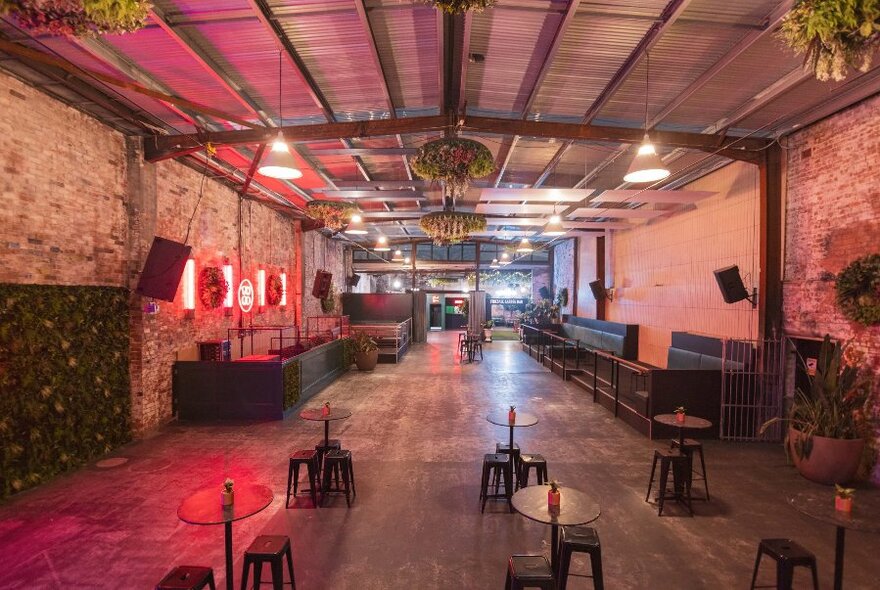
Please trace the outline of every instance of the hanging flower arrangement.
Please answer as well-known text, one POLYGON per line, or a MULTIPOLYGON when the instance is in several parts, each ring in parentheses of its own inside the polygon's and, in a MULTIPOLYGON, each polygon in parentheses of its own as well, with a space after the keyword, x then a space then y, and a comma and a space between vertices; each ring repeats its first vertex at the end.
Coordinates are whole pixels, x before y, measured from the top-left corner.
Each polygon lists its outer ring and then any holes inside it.
POLYGON ((278 305, 281 301, 283 293, 283 285, 279 276, 273 273, 268 275, 266 282, 266 299, 268 304, 273 306, 278 305))
POLYGON ((836 280, 836 301, 842 312, 848 319, 868 326, 880 324, 880 254, 873 254, 856 259, 840 272, 836 280))
POLYGON ((485 230, 487 223, 484 216, 471 213, 448 211, 441 211, 422 216, 419 223, 422 230, 433 239, 435 245, 446 245, 460 242, 467 239, 471 233, 485 230))
POLYGON ((357 211, 357 207, 352 203, 341 201, 335 201, 315 200, 306 204, 306 211, 309 216, 322 221, 325 227, 334 231, 338 231, 344 227, 349 221, 352 215, 357 211))
POLYGON ((496 0, 428 0, 435 8, 449 14, 461 14, 470 11, 477 12, 481 12, 486 8, 493 6, 496 0))
POLYGON ((781 39, 796 53, 805 55, 804 66, 815 74, 816 78, 822 81, 833 80, 840 81, 845 79, 850 67, 865 73, 871 68, 872 55, 880 42, 880 4, 875 0, 849 0, 841 1, 819 0, 801 0, 784 18, 780 32, 781 39))
POLYGON ((117 34, 136 31, 144 27, 151 4, 145 0, 0 0, 0 15, 12 15, 21 26, 35 33, 55 35, 84 36, 103 34, 117 34))
POLYGON ((463 196, 473 178, 485 177, 495 170, 494 159, 489 149, 481 143, 472 140, 453 138, 445 138, 430 142, 420 147, 410 162, 412 170, 421 178, 432 181, 443 181, 449 194, 456 197, 463 196))
POLYGON ((215 309, 222 304, 227 294, 230 287, 225 278, 221 268, 210 266, 202 269, 199 275, 199 297, 201 302, 205 308, 210 310, 215 309))
POLYGON ((336 292, 335 287, 331 284, 326 297, 320 300, 320 305, 323 313, 328 314, 332 313, 336 308, 336 292))

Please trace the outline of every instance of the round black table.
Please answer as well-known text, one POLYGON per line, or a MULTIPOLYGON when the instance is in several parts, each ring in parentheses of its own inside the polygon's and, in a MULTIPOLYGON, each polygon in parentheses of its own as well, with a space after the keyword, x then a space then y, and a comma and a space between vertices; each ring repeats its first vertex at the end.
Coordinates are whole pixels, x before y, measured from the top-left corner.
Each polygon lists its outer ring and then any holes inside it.
POLYGON ((352 415, 351 411, 345 408, 333 407, 331 406, 330 411, 325 414, 322 407, 305 409, 300 413, 300 417, 305 420, 314 421, 324 421, 324 445, 326 448, 329 444, 329 425, 330 421, 346 419, 352 415))
POLYGON ((513 454, 514 436, 514 428, 519 427, 531 427, 538 423, 538 418, 532 414, 517 412, 513 422, 509 421, 507 412, 500 412, 487 415, 486 420, 495 425, 509 427, 509 449, 513 454))
POLYGON ((234 580, 232 548, 232 522, 253 516, 270 505, 274 497, 273 493, 268 487, 260 485, 242 485, 234 487, 234 503, 230 506, 222 506, 221 497, 222 485, 218 485, 198 491, 184 500, 179 507, 177 513, 180 520, 189 524, 200 525, 209 525, 224 524, 225 536, 225 552, 226 584, 227 590, 234 590, 234 580))
POLYGON ((551 508, 548 504, 548 497, 549 485, 536 485, 519 489, 512 497, 512 505, 515 510, 530 520, 551 525, 551 565, 554 575, 558 570, 558 526, 572 526, 585 524, 595 521, 600 515, 601 511, 599 505, 584 493, 572 488, 560 486, 561 499, 560 506, 551 508))
POLYGON ((842 590, 843 586, 845 531, 849 529, 871 533, 880 534, 880 491, 868 489, 859 489, 855 494, 851 513, 838 512, 834 507, 835 488, 818 485, 789 497, 789 503, 800 512, 816 520, 836 526, 834 590, 842 590))
POLYGON ((666 425, 678 428, 680 449, 684 450, 684 429, 704 429, 712 427, 712 422, 698 417, 691 416, 686 414, 684 422, 679 422, 676 418, 676 414, 661 414, 653 416, 654 421, 666 425))

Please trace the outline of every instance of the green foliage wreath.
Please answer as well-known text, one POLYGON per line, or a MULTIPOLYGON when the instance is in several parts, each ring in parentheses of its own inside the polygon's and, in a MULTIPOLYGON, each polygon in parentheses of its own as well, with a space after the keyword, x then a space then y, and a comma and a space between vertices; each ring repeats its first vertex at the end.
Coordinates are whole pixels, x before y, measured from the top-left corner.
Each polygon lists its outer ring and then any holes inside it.
POLYGON ((145 26, 151 3, 145 0, 0 0, 0 15, 12 14, 20 25, 32 32, 55 35, 88 36, 100 34, 116 34, 137 31, 145 26))
POLYGON ((221 268, 210 266, 202 269, 199 275, 199 297, 201 302, 207 310, 215 309, 221 305, 227 294, 230 286, 225 279, 221 268))
POLYGON ((481 143, 467 139, 445 138, 429 142, 420 147, 410 162, 413 171, 420 177, 426 180, 445 182, 448 190, 455 196, 462 196, 467 189, 471 179, 484 177, 493 172, 495 168, 494 161, 491 151, 481 143))
POLYGON ((868 326, 880 324, 880 254, 872 254, 856 259, 838 274, 836 282, 836 301, 844 315, 851 320, 868 326))
POLYGON ((486 8, 493 6, 496 0, 428 0, 435 8, 449 14, 461 14, 468 11, 481 12, 486 8))

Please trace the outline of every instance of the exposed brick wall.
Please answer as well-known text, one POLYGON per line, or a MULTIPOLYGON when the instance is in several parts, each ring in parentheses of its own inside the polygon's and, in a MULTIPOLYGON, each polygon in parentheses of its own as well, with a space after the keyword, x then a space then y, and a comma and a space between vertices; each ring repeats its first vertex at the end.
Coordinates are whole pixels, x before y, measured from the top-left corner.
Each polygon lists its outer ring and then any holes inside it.
POLYGON ((589 283, 597 279, 597 235, 586 235, 578 237, 578 281, 576 295, 576 308, 575 315, 588 318, 596 318, 597 310, 596 301, 589 287, 589 283))
POLYGON ((316 270, 325 270, 332 273, 332 283, 336 292, 336 310, 330 315, 337 315, 341 313, 341 294, 345 291, 348 272, 346 262, 343 243, 325 238, 317 230, 303 233, 303 322, 304 328, 309 317, 321 316, 325 315, 321 308, 320 300, 312 296, 312 288, 316 270))
POLYGON ((577 247, 577 239, 562 239, 553 247, 553 281, 554 295, 558 294, 563 288, 567 288, 569 293, 568 304, 561 309, 561 314, 572 314, 573 312, 575 289, 574 290, 575 270, 575 250, 577 247))
MULTIPOLYGON (((875 383, 880 382, 880 326, 866 327, 846 319, 836 306, 834 276, 854 259, 869 253, 880 253, 880 97, 874 97, 787 138, 784 145, 788 146, 785 259, 783 291, 783 313, 784 329, 788 334, 820 337, 827 333, 867 354, 867 363, 875 375, 875 383)), ((880 485, 880 466, 875 466, 873 480, 880 485)), ((879 432, 876 446, 880 446, 879 432)))
MULTIPOLYGON (((0 282, 134 287, 154 234, 182 242, 199 194, 203 175, 176 162, 144 163, 138 140, 127 138, 83 114, 60 103, 13 78, 0 74, 0 199, 0 282)), ((171 418, 171 368, 175 358, 192 358, 196 341, 225 337, 228 328, 244 324, 294 324, 302 308, 300 268, 300 235, 294 221, 259 203, 245 200, 239 225, 239 199, 234 191, 208 178, 188 237, 198 266, 219 265, 228 257, 234 268, 236 286, 243 272, 256 285, 257 269, 288 272, 288 308, 270 308, 243 318, 237 309, 228 317, 221 309, 207 311, 198 302, 194 318, 185 318, 180 291, 174 303, 162 303, 159 315, 143 315, 141 297, 131 296, 131 346, 132 416, 136 435, 147 431, 171 418), (239 226, 241 230, 241 256, 239 260, 239 226)), ((337 271, 340 249, 332 243, 329 256, 319 259, 321 266, 331 266, 338 285, 344 284, 344 270, 337 271)), ((328 241, 313 232, 308 236, 309 251, 321 251, 328 241)))

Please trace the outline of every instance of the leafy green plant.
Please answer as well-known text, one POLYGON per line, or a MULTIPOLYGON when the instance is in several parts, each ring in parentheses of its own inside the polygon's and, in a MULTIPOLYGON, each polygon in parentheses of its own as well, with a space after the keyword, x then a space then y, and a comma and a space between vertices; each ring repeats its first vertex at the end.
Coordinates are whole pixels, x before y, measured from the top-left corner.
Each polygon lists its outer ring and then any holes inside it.
POLYGON ((804 67, 813 71, 817 79, 824 81, 831 79, 838 81, 846 78, 849 66, 865 73, 871 68, 872 55, 880 40, 880 0, 800 0, 784 18, 780 32, 781 39, 796 53, 805 55, 804 67))
POLYGON ((836 281, 836 301, 842 312, 848 319, 868 326, 880 324, 880 254, 873 254, 857 258, 838 274, 836 281))
POLYGON ((556 305, 560 307, 564 307, 568 305, 569 299, 569 291, 567 287, 562 287, 559 291, 556 298, 556 305))
POLYGON ((494 328, 494 321, 490 319, 485 322, 482 327, 485 329, 489 329, 490 330, 494 328))
POLYGON ((214 266, 207 266, 202 269, 199 274, 198 287, 200 300, 206 309, 210 310, 215 309, 221 305, 230 287, 224 276, 222 269, 214 266))
POLYGON ((223 485, 224 487, 224 492, 229 493, 233 492, 234 482, 235 481, 230 478, 226 478, 223 485))
POLYGON ((555 480, 550 480, 549 484, 551 489, 550 490, 550 491, 555 493, 559 491, 559 485, 560 485, 558 481, 554 479, 555 480))
POLYGON ((330 230, 337 231, 343 228, 349 221, 353 214, 357 212, 357 207, 352 203, 341 201, 314 200, 306 203, 306 211, 308 215, 323 222, 324 226, 330 230))
POLYGON ((851 499, 854 495, 856 491, 854 488, 846 488, 838 484, 835 484, 835 488, 836 496, 842 499, 851 499))
POLYGON ((328 314, 332 313, 336 308, 336 291, 335 286, 331 284, 328 292, 327 297, 321 299, 320 302, 321 308, 323 313, 328 314))
POLYGON ((496 0, 428 0, 429 3, 433 5, 438 9, 449 14, 461 14, 470 11, 481 12, 486 8, 493 6, 496 0))
POLYGON ((826 335, 821 346, 815 373, 810 379, 810 388, 805 391, 798 388, 787 417, 768 420, 761 427, 761 434, 776 422, 787 422, 804 434, 793 447, 799 458, 809 458, 812 448, 812 437, 817 436, 839 439, 853 439, 864 438, 870 429, 873 399, 870 376, 862 370, 862 361, 838 342, 832 341, 830 336, 826 335))
POLYGON ((284 410, 291 408, 299 401, 300 395, 300 361, 290 361, 284 366, 283 373, 284 398, 283 405, 284 410))
POLYGON ((355 354, 363 354, 378 350, 378 346, 377 344, 370 335, 363 331, 353 331, 351 339, 352 343, 352 347, 355 354))
POLYGON ((426 215, 420 218, 419 223, 421 229, 433 239, 435 245, 445 245, 457 243, 467 239, 471 233, 485 230, 487 223, 485 217, 479 214, 450 211, 438 211, 426 215))
POLYGON ((135 31, 145 26, 151 3, 146 0, 0 0, 0 15, 12 14, 21 26, 33 32, 57 35, 90 36, 107 33, 116 34, 135 31))
MULTIPOLYGON (((420 147, 410 161, 413 172, 425 180, 442 181, 446 184, 447 194, 451 196, 460 197, 464 195, 472 179, 486 176, 495 170, 493 154, 485 145, 472 140, 456 138, 444 138, 429 142, 420 147)), ((451 3, 447 4, 466 4, 463 2, 451 3)))
POLYGON ((0 284, 0 497, 29 488, 96 458, 129 441, 132 437, 129 362, 129 306, 127 289, 106 287, 70 287, 43 285, 0 284))
POLYGON ((674 411, 675 414, 685 414, 686 412, 686 408, 683 406, 678 406, 674 411))

